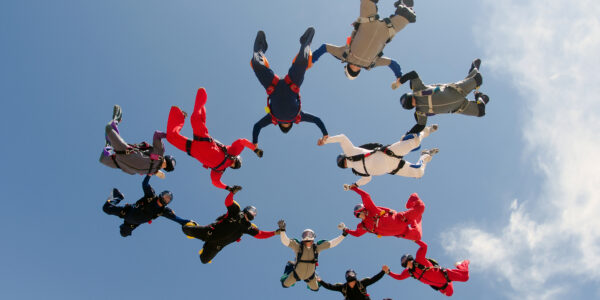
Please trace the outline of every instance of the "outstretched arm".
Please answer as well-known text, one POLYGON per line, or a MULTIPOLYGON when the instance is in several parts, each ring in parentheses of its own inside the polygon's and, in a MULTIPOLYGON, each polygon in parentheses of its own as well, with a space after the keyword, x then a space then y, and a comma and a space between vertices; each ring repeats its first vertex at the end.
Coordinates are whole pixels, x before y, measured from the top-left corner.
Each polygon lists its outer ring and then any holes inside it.
POLYGON ((370 195, 361 189, 356 187, 352 187, 351 189, 360 195, 362 199, 363 204, 368 211, 372 214, 377 215, 380 213, 381 209, 380 209, 375 205, 370 196, 370 195))
POLYGON ((421 241, 414 241, 421 247, 417 250, 415 260, 424 261, 426 261, 426 255, 428 247, 428 246, 425 242, 421 241))
POLYGON ((356 181, 355 185, 358 186, 362 186, 366 184, 371 181, 372 177, 373 176, 363 176, 358 180, 356 181))
POLYGON ((361 225, 363 223, 359 223, 357 226, 356 230, 355 230, 346 229, 345 231, 349 234, 355 237, 359 237, 363 235, 367 232, 365 228, 361 225))
POLYGON ((164 144, 162 140, 162 139, 166 138, 167 134, 163 132, 156 130, 153 136, 153 146, 152 153, 155 154, 162 155, 164 152, 164 144))
POLYGON ((317 50, 312 53, 312 63, 314 64, 323 54, 327 52, 326 45, 327 44, 322 44, 317 50))
POLYGON ((259 230, 258 234, 254 235, 255 238, 260 239, 264 239, 272 237, 275 235, 275 231, 261 231, 259 230))
POLYGON ((362 285, 364 286, 368 286, 376 282, 382 278, 384 276, 385 272, 383 270, 381 271, 371 278, 366 278, 362 280, 361 281, 362 285))
POLYGON ((343 134, 333 136, 329 137, 328 138, 324 143, 326 144, 333 143, 339 143, 341 147, 343 152, 347 155, 353 155, 355 151, 354 151, 356 147, 355 147, 349 139, 343 134))
POLYGON ((343 284, 339 283, 333 284, 328 283, 324 281, 320 278, 317 278, 318 282, 323 288, 334 291, 339 291, 341 292, 343 288, 343 284))
POLYGON ((217 172, 213 170, 211 170, 211 175, 210 173, 211 180, 214 186, 221 189, 226 189, 227 187, 228 186, 221 182, 222 172, 217 172))
POLYGON ((263 118, 256 122, 253 128, 252 139, 252 143, 257 145, 258 141, 258 137, 260 133, 261 129, 267 126, 272 123, 271 120, 271 116, 270 114, 266 114, 263 118))
POLYGON ((407 132, 407 134, 414 133, 418 133, 422 131, 426 126, 427 122, 427 115, 424 113, 416 111, 414 114, 414 117, 417 123, 412 127, 410 131, 407 132))
POLYGON ((398 274, 390 271, 388 274, 388 275, 397 280, 403 280, 409 277, 410 275, 407 269, 404 269, 402 273, 398 274))
POLYGON ((149 198, 156 196, 154 190, 149 183, 151 176, 147 174, 142 183, 142 187, 144 192, 144 197, 149 198))
POLYGON ((244 147, 249 149, 253 151, 256 149, 256 146, 252 143, 246 139, 239 139, 235 141, 228 148, 228 154, 235 156, 239 155, 242 151, 243 151, 244 147))
POLYGON ((176 222, 183 226, 184 225, 189 222, 190 222, 190 220, 179 218, 181 217, 176 216, 173 210, 167 207, 166 206, 162 215, 164 217, 171 220, 176 222))
POLYGON ((331 248, 335 247, 340 244, 345 237, 343 234, 329 241, 329 248, 331 248))
POLYGON ((322 132, 323 136, 327 136, 328 134, 324 124, 319 117, 317 117, 309 113, 304 112, 300 112, 302 122, 308 122, 316 124, 322 132))

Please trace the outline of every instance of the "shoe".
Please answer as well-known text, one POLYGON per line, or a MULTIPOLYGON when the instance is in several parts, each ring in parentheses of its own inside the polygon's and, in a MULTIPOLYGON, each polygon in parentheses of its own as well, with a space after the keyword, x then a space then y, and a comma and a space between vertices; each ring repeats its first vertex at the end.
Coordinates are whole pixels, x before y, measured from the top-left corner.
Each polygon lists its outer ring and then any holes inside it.
POLYGON ((471 73, 472 70, 475 69, 479 70, 481 62, 481 59, 478 58, 474 60, 473 61, 470 68, 468 73, 471 73))
POLYGON ((313 38, 315 33, 315 31, 314 27, 309 27, 300 38, 300 42, 303 46, 311 44, 313 38))
POLYGON ((121 193, 118 189, 114 188, 113 189, 111 195, 108 200, 110 203, 115 205, 117 204, 124 199, 124 194, 121 193))
POLYGON ((122 111, 120 106, 118 105, 114 105, 113 110, 113 115, 112 120, 117 121, 115 122, 120 123, 122 118, 122 111))
POLYGON ((487 95, 480 92, 476 92, 475 95, 474 93, 476 101, 479 101, 480 97, 482 102, 483 100, 484 104, 487 104, 489 101, 489 97, 487 95))
POLYGON ((414 6, 414 1, 412 0, 399 0, 394 3, 394 7, 403 6, 411 8, 414 6))
POLYGON ((431 148, 433 149, 423 150, 421 153, 421 155, 425 155, 427 154, 431 156, 435 155, 435 154, 439 153, 439 149, 437 148, 431 148))
POLYGON ((266 40, 266 36, 264 32, 265 31, 260 30, 262 31, 258 31, 255 41, 254 46, 254 52, 263 52, 263 53, 267 51, 268 45, 266 40))

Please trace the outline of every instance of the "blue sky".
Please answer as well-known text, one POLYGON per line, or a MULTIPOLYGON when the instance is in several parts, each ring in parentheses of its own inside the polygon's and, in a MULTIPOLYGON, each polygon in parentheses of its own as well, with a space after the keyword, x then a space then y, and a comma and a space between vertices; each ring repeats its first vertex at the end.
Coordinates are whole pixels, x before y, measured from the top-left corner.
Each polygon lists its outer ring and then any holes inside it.
MULTIPOLYGON (((265 30, 270 47, 266 54, 275 72, 284 76, 299 47, 298 39, 308 26, 315 26, 314 50, 322 43, 343 44, 358 13, 358 1, 153 1, 108 1, 3 1, 0 5, 0 84, 5 115, 2 119, 4 166, 2 189, 6 192, 0 252, 0 296, 7 299, 170 299, 178 297, 202 299, 339 299, 341 295, 325 290, 313 294, 301 283, 284 290, 278 281, 286 261, 294 258, 276 237, 263 241, 244 236, 241 243, 228 246, 208 265, 202 265, 196 256, 203 242, 185 238, 178 225, 163 218, 139 227, 130 238, 121 238, 118 233, 119 219, 104 214, 100 209, 112 187, 120 188, 130 203, 141 197, 141 176, 132 176, 104 167, 96 161, 104 144, 103 129, 117 103, 123 107, 122 135, 129 143, 150 140, 155 129, 165 130, 169 107, 176 104, 190 113, 198 86, 208 91, 207 116, 210 133, 225 144, 241 137, 251 138, 252 125, 263 116, 266 95, 249 66, 256 31, 265 30)), ((482 57, 483 90, 492 98, 484 118, 445 115, 429 118, 441 128, 424 141, 423 148, 440 147, 421 180, 390 176, 374 178, 365 188, 377 204, 400 210, 410 194, 417 191, 427 206, 422 227, 430 255, 447 267, 464 258, 471 258, 471 277, 468 283, 455 283, 455 299, 577 299, 598 297, 600 232, 596 212, 600 209, 598 159, 593 153, 600 147, 596 74, 600 44, 597 1, 585 0, 565 6, 563 1, 416 1, 417 23, 407 25, 385 49, 385 55, 398 60, 404 72, 416 69, 426 83, 449 82, 463 79, 473 58, 482 57)), ((298 236, 304 228, 312 228, 322 240, 338 236, 337 223, 357 224, 351 212, 359 197, 341 187, 357 178, 335 166, 334 159, 340 150, 338 145, 315 146, 320 134, 316 126, 302 123, 285 136, 272 125, 261 132, 260 143, 266 154, 260 160, 251 152, 244 152, 244 168, 225 172, 224 182, 245 187, 235 198, 240 204, 258 207, 257 225, 263 230, 275 230, 277 219, 287 220, 289 236, 298 236)), ((346 80, 340 62, 326 54, 307 74, 301 89, 304 110, 321 117, 331 134, 345 133, 353 142, 396 142, 414 123, 411 113, 402 109, 397 100, 409 87, 391 90, 392 72, 385 67, 363 72, 356 81, 346 80)), ((156 190, 170 189, 176 195, 170 207, 180 216, 207 225, 226 210, 223 203, 227 193, 211 186, 208 172, 196 161, 168 144, 166 150, 178 158, 177 170, 163 179, 150 180, 156 190)), ((404 239, 353 236, 320 256, 319 275, 329 282, 341 282, 345 269, 354 268, 360 276, 373 276, 385 264, 400 272, 400 255, 417 250, 416 244, 404 239)), ((386 276, 368 290, 373 299, 394 298, 438 299, 444 296, 413 280, 398 281, 386 276)), ((393 13, 391 1, 380 1, 380 15, 393 13)), ((183 134, 192 134, 188 123, 183 134)), ((416 153, 406 159, 416 161, 416 153)))

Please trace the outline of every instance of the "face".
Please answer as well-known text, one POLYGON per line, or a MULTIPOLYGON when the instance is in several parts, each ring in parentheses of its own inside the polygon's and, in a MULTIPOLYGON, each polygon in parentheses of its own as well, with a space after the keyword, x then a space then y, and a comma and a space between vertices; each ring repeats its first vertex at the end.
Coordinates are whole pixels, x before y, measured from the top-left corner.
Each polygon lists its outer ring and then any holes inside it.
POLYGON ((166 194, 162 196, 162 200, 165 205, 170 203, 172 198, 171 197, 169 194, 166 194))
POLYGON ((290 127, 292 123, 280 123, 281 126, 285 128, 286 128, 290 127))
POLYGON ((311 248, 313 246, 314 242, 312 241, 306 241, 305 243, 306 247, 311 248))
POLYGON ((348 282, 349 287, 352 288, 355 286, 356 282, 355 280, 348 282))
POLYGON ((356 72, 362 69, 358 66, 351 64, 349 64, 349 68, 353 71, 356 72))
POLYGON ((410 269, 413 267, 413 260, 409 260, 407 263, 407 268, 410 269))
POLYGON ((358 218, 362 219, 360 220, 365 220, 366 218, 366 214, 364 212, 360 212, 362 213, 359 213, 358 218))
POLYGON ((413 107, 416 107, 416 101, 415 97, 412 97, 412 98, 411 102, 413 107))

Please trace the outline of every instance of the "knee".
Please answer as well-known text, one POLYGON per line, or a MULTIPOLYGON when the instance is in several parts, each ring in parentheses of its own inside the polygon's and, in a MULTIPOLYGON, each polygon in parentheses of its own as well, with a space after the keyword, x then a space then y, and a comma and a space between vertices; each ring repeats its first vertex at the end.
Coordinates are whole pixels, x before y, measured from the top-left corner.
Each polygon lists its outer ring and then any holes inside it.
POLYGON ((208 264, 210 261, 211 260, 207 258, 202 256, 201 254, 200 256, 200 260, 202 264, 208 264))
POLYGON ((107 201, 106 201, 103 206, 102 209, 104 212, 105 213, 110 215, 110 209, 112 205, 107 201))

